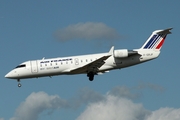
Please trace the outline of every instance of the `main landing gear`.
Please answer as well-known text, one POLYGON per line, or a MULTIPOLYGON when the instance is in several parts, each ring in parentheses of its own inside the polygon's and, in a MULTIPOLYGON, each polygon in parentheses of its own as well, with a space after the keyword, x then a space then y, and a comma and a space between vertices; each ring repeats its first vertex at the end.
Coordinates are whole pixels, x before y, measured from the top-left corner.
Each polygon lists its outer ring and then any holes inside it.
POLYGON ((88 74, 87 72, 87 76, 88 76, 90 81, 93 81, 94 77, 94 73, 93 72, 89 72, 88 74))
POLYGON ((21 87, 22 86, 20 82, 20 79, 16 80, 18 81, 18 87, 21 87))

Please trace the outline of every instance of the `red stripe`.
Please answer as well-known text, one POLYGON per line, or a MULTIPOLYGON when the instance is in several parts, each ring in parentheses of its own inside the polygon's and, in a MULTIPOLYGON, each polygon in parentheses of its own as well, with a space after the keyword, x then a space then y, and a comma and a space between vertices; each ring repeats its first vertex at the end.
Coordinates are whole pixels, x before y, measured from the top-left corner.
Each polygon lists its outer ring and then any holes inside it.
POLYGON ((156 49, 160 49, 162 46, 164 42, 164 38, 158 45, 156 48, 156 49))
POLYGON ((156 48, 156 49, 160 49, 162 46, 165 40, 166 36, 165 36, 161 41, 156 48))

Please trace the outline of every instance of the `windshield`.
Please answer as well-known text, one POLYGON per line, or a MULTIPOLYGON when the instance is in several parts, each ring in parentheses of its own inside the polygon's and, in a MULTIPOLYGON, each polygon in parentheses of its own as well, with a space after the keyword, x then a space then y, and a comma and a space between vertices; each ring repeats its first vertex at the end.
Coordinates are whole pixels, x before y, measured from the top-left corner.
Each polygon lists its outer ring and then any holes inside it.
POLYGON ((22 65, 18 65, 16 68, 26 67, 26 65, 24 64, 20 64, 22 65))

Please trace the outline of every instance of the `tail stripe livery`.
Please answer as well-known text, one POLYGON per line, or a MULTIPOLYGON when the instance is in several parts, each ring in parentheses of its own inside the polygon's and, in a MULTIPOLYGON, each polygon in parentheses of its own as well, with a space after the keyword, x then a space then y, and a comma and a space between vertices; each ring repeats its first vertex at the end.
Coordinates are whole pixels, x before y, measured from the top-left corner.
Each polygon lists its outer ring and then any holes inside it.
POLYGON ((169 31, 173 28, 169 28, 169 29, 162 30, 154 31, 152 34, 142 47, 141 49, 159 49, 160 50, 164 42, 167 35, 168 34, 172 33, 169 31))
MULTIPOLYGON (((150 49, 155 48, 155 46, 161 41, 160 38, 161 40, 161 35, 156 35, 158 36, 156 40, 155 39, 149 48, 152 48, 150 49)), ((162 34, 162 36, 163 36, 163 35, 162 34)))
POLYGON ((160 34, 161 35, 155 34, 157 35, 153 35, 143 49, 160 49, 163 44, 166 37, 166 35, 160 34))
POLYGON ((156 49, 160 49, 162 46, 165 40, 166 36, 165 34, 165 36, 160 42, 157 46, 156 49))
POLYGON ((155 42, 156 43, 159 39, 159 35, 153 35, 145 46, 144 49, 146 49, 151 48, 151 47, 154 43, 155 42))

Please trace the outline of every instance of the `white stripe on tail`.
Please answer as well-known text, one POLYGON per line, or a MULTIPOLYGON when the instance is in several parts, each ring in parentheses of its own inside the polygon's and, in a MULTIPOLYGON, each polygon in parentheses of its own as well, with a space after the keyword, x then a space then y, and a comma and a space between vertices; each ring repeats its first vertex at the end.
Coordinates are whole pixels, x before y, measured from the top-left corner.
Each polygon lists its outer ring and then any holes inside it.
POLYGON ((167 35, 167 34, 171 34, 170 30, 173 28, 168 28, 170 29, 161 30, 157 30, 152 33, 152 34, 141 48, 142 49, 155 49, 160 50, 164 42, 167 35))

